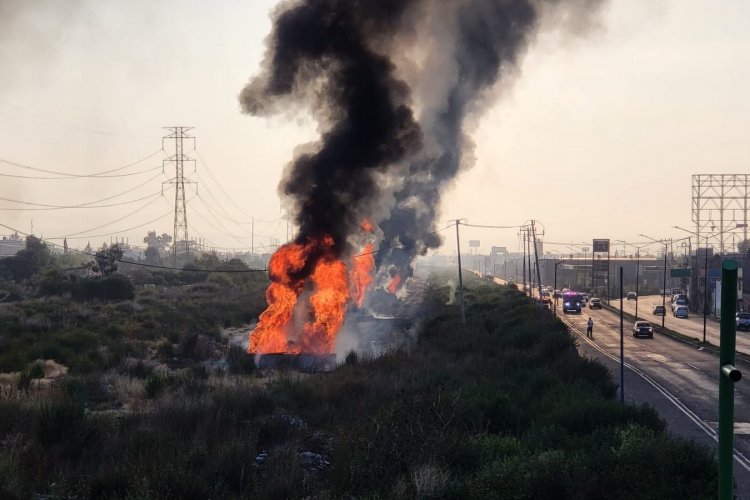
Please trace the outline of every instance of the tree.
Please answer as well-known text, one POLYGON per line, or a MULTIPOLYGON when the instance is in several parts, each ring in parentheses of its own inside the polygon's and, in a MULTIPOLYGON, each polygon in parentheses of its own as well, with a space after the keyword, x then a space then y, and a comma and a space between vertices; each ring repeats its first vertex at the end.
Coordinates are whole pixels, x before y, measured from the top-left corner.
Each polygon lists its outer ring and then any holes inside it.
POLYGON ((26 244, 24 249, 18 252, 15 256, 3 259, 3 269, 0 274, 5 275, 10 279, 18 281, 25 280, 40 272, 43 268, 50 264, 52 258, 48 248, 40 239, 33 236, 28 236, 26 240, 26 244))
POLYGON ((203 253, 200 258, 195 261, 195 266, 200 269, 207 269, 212 270, 221 264, 219 257, 214 251, 209 253, 203 253))
POLYGON ((155 231, 149 231, 143 241, 149 247, 153 247, 160 251, 165 251, 170 244, 172 240, 172 236, 166 233, 163 233, 158 237, 155 231))
POLYGON ((153 265, 161 265, 161 256, 158 248, 154 246, 148 246, 146 249, 144 254, 146 263, 153 265))
POLYGON ((91 269, 93 272, 103 276, 107 276, 113 273, 117 270, 118 266, 117 262, 122 259, 123 251, 119 245, 120 244, 114 244, 108 247, 106 243, 95 253, 95 261, 91 264, 91 269))

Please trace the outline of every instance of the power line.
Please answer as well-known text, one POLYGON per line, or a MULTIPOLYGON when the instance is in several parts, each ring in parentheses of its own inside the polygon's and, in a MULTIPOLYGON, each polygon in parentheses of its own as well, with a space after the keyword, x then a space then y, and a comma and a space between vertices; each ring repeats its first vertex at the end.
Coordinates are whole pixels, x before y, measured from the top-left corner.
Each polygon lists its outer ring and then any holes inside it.
MULTIPOLYGON (((241 241, 240 238, 230 232, 219 219, 215 216, 213 212, 210 208, 206 203, 205 199, 201 196, 197 194, 197 197, 209 211, 211 215, 217 223, 225 232, 227 236, 229 236, 244 246, 246 245, 246 242, 241 241)), ((211 223, 203 217, 197 210, 195 213, 204 221, 209 224, 211 223)))
MULTIPOLYGON (((167 212, 152 220, 142 224, 118 231, 96 235, 78 236, 71 237, 70 239, 87 239, 120 234, 133 230, 138 229, 158 221, 171 214, 172 212, 171 210, 167 212)), ((160 197, 159 199, 164 199, 160 197)))
POLYGON ((471 224, 464 222, 459 222, 459 226, 460 225, 468 227, 481 228, 504 229, 519 229, 525 226, 515 225, 511 226, 489 225, 483 225, 471 224))
POLYGON ((79 209, 83 208, 87 209, 98 208, 106 208, 125 205, 135 203, 152 197, 156 197, 162 195, 161 191, 146 196, 135 199, 117 203, 98 205, 92 205, 88 204, 64 206, 58 205, 36 204, 38 203, 27 202, 0 197, 0 200, 38 207, 46 207, 44 208, 20 208, 0 207, 0 210, 9 211, 56 210, 69 209, 79 209))
POLYGON ((91 232, 111 225, 121 221, 139 212, 147 207, 159 199, 160 198, 156 197, 142 206, 124 216, 114 220, 102 225, 82 231, 61 236, 57 237, 49 238, 52 239, 59 239, 72 237, 91 232))
MULTIPOLYGON (((236 239, 243 238, 252 238, 252 234, 248 232, 244 227, 238 226, 249 235, 245 237, 242 237, 231 234, 227 227, 223 225, 223 224, 219 218, 220 214, 217 217, 215 210, 211 208, 206 199, 202 196, 198 195, 199 200, 203 203, 204 206, 209 212, 216 221, 226 233, 236 239)), ((232 221, 232 220, 233 219, 226 219, 232 221)))
POLYGON ((102 177, 108 174, 126 169, 143 162, 153 157, 162 152, 162 150, 157 150, 142 158, 133 162, 127 164, 123 166, 108 170, 89 174, 73 174, 59 171, 44 169, 0 158, 0 163, 4 163, 15 167, 47 174, 65 176, 65 178, 91 178, 102 177))
POLYGON ((118 178, 138 175, 163 168, 160 166, 155 167, 146 169, 135 172, 120 174, 85 176, 50 177, 34 176, 28 176, 0 173, 0 177, 18 178, 22 179, 51 180, 74 180, 83 178, 88 179, 118 178))
MULTIPOLYGON (((138 262, 130 261, 123 259, 113 259, 114 261, 125 264, 136 266, 151 268, 184 272, 226 273, 236 273, 267 272, 267 269, 258 269, 228 270, 180 268, 149 264, 138 262)), ((33 236, 29 234, 7 225, 0 223, 0 227, 3 227, 9 230, 25 236, 33 236)), ((68 249, 71 251, 92 257, 96 257, 96 254, 76 249, 68 249)), ((44 240, 44 243, 59 248, 64 248, 63 246, 44 240)), ((164 215, 170 215, 168 213, 164 215)))
POLYGON ((63 126, 65 130, 75 129, 77 131, 90 134, 103 135, 145 135, 145 134, 132 131, 124 131, 120 129, 116 131, 98 130, 94 130, 86 128, 72 122, 60 120, 56 118, 52 118, 35 112, 27 108, 1 100, 0 101, 0 105, 2 105, 9 109, 17 112, 20 111, 36 120, 59 126, 63 126))
POLYGON ((17 208, 0 208, 0 210, 47 210, 60 209, 83 208, 103 208, 127 204, 136 202, 161 193, 156 193, 145 197, 117 204, 103 205, 96 205, 96 204, 113 199, 133 191, 145 185, 160 176, 162 174, 158 174, 133 187, 114 195, 97 200, 77 205, 67 205, 69 206, 60 205, 42 204, 4 198, 0 197, 0 200, 12 202, 31 206, 44 207, 48 208, 29 209, 17 208))
MULTIPOLYGON (((255 217, 248 214, 233 200, 214 176, 212 172, 198 150, 196 150, 195 153, 201 163, 211 178, 228 200, 241 212, 246 216, 254 218, 254 222, 267 223, 276 222, 274 221, 267 221, 260 219, 255 218, 255 217)), ((243 224, 250 224, 253 222, 237 222, 243 224)))

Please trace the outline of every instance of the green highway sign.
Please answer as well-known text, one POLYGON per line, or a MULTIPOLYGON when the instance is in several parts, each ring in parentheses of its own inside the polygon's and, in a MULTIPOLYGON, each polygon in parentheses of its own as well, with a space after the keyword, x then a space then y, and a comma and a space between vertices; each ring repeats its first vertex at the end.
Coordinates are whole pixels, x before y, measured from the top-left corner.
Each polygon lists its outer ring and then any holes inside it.
POLYGON ((680 269, 671 269, 671 277, 691 277, 692 273, 691 272, 691 268, 682 268, 680 269))

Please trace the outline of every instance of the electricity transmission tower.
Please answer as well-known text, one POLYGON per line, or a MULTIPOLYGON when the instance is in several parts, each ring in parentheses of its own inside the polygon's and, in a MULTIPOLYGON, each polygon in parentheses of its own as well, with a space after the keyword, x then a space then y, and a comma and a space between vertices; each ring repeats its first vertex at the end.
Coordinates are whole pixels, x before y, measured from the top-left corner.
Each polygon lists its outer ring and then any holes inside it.
POLYGON ((194 127, 164 127, 169 133, 162 138, 162 146, 163 150, 166 141, 174 141, 174 154, 163 160, 163 165, 167 166, 170 162, 175 164, 175 177, 163 183, 175 185, 174 231, 173 236, 173 266, 177 267, 177 254, 184 252, 187 260, 189 256, 189 247, 188 226, 185 196, 185 184, 196 184, 192 181, 184 179, 184 164, 192 162, 195 170, 195 160, 184 153, 184 140, 192 141, 193 151, 195 147, 195 137, 187 133, 194 127))

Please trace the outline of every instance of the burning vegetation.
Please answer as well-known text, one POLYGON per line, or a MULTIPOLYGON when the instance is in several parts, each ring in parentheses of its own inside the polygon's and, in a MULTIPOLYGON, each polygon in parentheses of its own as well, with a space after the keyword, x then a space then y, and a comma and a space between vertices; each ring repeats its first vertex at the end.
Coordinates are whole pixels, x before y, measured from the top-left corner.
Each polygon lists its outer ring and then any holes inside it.
POLYGON ((467 127, 487 106, 497 84, 515 71, 519 60, 541 26, 565 24, 569 31, 585 26, 590 15, 598 10, 601 0, 455 0, 300 0, 282 2, 273 14, 274 25, 260 73, 245 86, 239 97, 243 111, 259 117, 294 110, 310 113, 319 125, 320 141, 300 147, 297 155, 287 166, 279 191, 291 208, 298 231, 294 241, 279 248, 271 263, 268 305, 250 339, 249 352, 331 353, 349 306, 366 307, 366 289, 376 286, 396 296, 413 275, 413 259, 442 244, 436 228, 441 193, 472 160, 473 145, 467 127))

